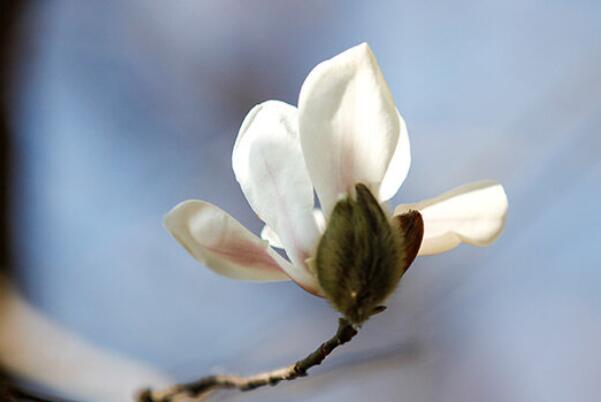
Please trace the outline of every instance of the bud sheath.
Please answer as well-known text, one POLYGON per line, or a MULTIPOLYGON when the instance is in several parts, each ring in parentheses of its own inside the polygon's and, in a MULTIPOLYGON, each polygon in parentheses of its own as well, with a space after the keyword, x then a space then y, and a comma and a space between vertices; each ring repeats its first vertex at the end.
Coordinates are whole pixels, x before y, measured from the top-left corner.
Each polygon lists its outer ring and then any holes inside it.
POLYGON ((411 211, 390 220, 365 184, 356 184, 356 198, 348 197, 337 203, 329 219, 327 228, 319 244, 315 262, 318 279, 326 296, 337 310, 353 323, 360 324, 369 318, 395 289, 401 277, 415 258, 423 237, 423 221, 418 211, 411 211))

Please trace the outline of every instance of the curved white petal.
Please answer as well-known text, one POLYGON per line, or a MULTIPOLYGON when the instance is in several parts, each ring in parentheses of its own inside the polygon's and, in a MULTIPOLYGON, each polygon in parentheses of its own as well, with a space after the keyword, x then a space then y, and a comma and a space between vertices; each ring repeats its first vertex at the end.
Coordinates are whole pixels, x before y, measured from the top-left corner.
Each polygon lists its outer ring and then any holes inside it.
POLYGON ((244 120, 235 144, 232 158, 235 175, 249 203, 258 216, 277 233, 291 260, 299 269, 305 271, 303 282, 315 280, 305 265, 305 261, 314 255, 317 245, 319 234, 312 216, 314 200, 313 188, 305 166, 297 129, 298 124, 296 108, 282 102, 268 101, 253 108, 244 120))
POLYGON ((260 239, 250 232, 231 216, 217 207, 207 202, 195 200, 188 200, 177 205, 164 217, 164 226, 179 243, 197 260, 219 274, 234 279, 268 281, 290 279, 288 273, 293 271, 291 265, 275 252, 269 248, 266 242, 260 239))
POLYGON ((355 184, 360 182, 370 187, 373 193, 377 194, 398 142, 400 125, 399 118, 392 97, 375 58, 367 44, 361 44, 321 63, 312 70, 303 84, 299 99, 299 126, 303 151, 309 173, 326 216, 328 216, 340 195, 353 193, 355 184))
POLYGON ((401 214, 411 209, 418 210, 423 216, 425 233, 423 241, 419 251, 419 255, 430 255, 445 252, 457 246, 462 242, 477 246, 485 246, 491 244, 498 236, 503 229, 508 207, 507 197, 502 186, 494 181, 483 181, 464 185, 432 199, 413 204, 402 204, 396 207, 395 215, 401 214))
POLYGON ((400 127, 398 141, 391 160, 384 177, 380 185, 379 194, 379 200, 383 202, 388 200, 395 195, 407 176, 410 167, 411 161, 410 143, 406 124, 402 116, 398 112, 400 127))

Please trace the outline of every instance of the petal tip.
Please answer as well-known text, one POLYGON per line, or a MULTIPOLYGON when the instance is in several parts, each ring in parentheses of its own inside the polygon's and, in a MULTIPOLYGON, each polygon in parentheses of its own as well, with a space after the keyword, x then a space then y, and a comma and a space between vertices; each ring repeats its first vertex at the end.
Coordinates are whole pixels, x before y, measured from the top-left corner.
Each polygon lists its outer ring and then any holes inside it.
POLYGON ((355 49, 358 51, 364 52, 370 55, 373 55, 373 52, 370 46, 367 42, 362 42, 348 50, 352 50, 355 49))
POLYGON ((399 214, 409 209, 417 209, 424 216, 425 228, 424 240, 419 252, 420 255, 430 255, 448 251, 463 243, 481 247, 488 246, 498 239, 503 230, 508 210, 508 200, 505 190, 502 185, 495 181, 489 180, 483 180, 461 186, 432 199, 413 204, 400 204, 395 210, 395 214, 399 214))
POLYGON ((172 231, 175 221, 182 217, 183 214, 190 211, 190 208, 195 206, 198 207, 202 207, 205 202, 198 200, 186 200, 181 202, 176 205, 165 214, 164 214, 162 222, 163 226, 170 232, 172 231))

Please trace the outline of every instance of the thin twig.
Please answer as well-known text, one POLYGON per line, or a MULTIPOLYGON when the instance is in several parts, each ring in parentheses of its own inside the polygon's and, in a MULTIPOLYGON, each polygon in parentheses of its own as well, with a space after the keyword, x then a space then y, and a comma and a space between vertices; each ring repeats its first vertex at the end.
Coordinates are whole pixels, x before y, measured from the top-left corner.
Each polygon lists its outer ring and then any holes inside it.
POLYGON ((357 333, 357 328, 342 317, 339 321, 338 330, 334 336, 319 346, 313 353, 289 366, 271 371, 244 377, 232 375, 216 375, 205 377, 193 382, 176 385, 163 391, 143 390, 138 397, 138 402, 173 402, 179 397, 185 396, 193 398, 203 397, 218 389, 237 389, 241 391, 249 391, 267 385, 273 386, 282 381, 289 381, 306 375, 309 369, 322 363, 325 358, 337 347, 350 341, 357 333))

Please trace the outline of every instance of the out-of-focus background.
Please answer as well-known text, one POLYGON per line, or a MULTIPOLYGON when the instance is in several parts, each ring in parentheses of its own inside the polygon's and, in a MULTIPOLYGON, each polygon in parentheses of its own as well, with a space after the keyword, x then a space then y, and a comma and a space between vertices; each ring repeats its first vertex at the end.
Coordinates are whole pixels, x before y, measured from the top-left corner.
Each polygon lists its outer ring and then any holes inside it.
POLYGON ((506 232, 490 249, 464 246, 441 256, 420 258, 404 278, 386 313, 369 320, 358 337, 305 379, 249 393, 222 392, 214 401, 589 402, 598 401, 601 355, 601 3, 596 1, 540 1, 526 0, 433 2, 379 1, 124 1, 78 2, 20 2, 20 11, 12 14, 12 33, 5 33, 4 104, 7 131, 1 140, 10 142, 10 169, 3 168, 10 191, 2 195, 11 202, 1 226, 9 229, 10 262, 4 258, 17 296, 56 333, 49 338, 35 329, 28 345, 11 335, 11 324, 20 329, 18 314, 0 332, 0 359, 11 373, 54 394, 99 401, 126 399, 130 384, 105 376, 114 361, 132 362, 161 380, 189 380, 207 373, 231 372, 248 373, 287 364, 307 353, 335 330, 337 314, 325 303, 290 283, 256 284, 227 280, 198 265, 161 227, 162 216, 179 201, 197 197, 217 204, 258 234, 261 224, 246 202, 231 170, 231 149, 245 113, 258 102, 276 98, 295 104, 303 79, 315 64, 363 41, 370 43, 409 128, 413 161, 408 179, 391 204, 420 200, 475 179, 493 178, 504 184, 511 203, 506 232), (112 356, 104 366, 86 361, 88 347, 112 356), (78 341, 86 352, 60 344, 62 330, 78 341), (103 382, 98 394, 81 384, 103 382))

